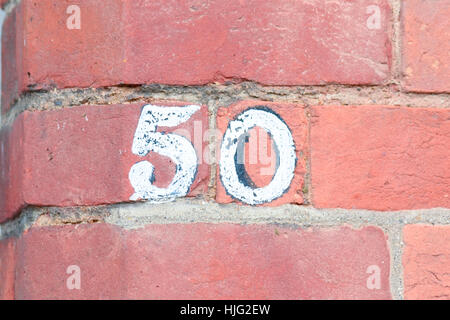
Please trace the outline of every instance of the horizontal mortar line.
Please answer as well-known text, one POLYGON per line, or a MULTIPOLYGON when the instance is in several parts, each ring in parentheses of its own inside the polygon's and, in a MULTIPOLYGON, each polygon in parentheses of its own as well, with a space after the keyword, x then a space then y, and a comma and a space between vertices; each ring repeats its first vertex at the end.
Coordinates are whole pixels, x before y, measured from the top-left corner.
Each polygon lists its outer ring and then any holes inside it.
POLYGON ((32 226, 56 226, 70 224, 81 224, 101 222, 119 226, 128 229, 140 228, 150 224, 230 223, 235 224, 274 224, 283 227, 333 227, 347 225, 357 228, 368 226, 377 226, 387 232, 394 226, 412 224, 450 225, 450 208, 440 208, 392 211, 379 211, 355 209, 318 209, 311 206, 285 205, 277 207, 245 206, 238 204, 219 204, 214 202, 195 199, 180 199, 171 203, 152 204, 147 202, 137 203, 127 203, 88 207, 29 207, 23 210, 18 217, 0 225, 0 239, 19 236, 32 226))
POLYGON ((3 125, 10 124, 21 113, 26 110, 35 111, 56 110, 83 105, 95 105, 147 103, 153 100, 186 100, 186 102, 218 106, 227 106, 241 100, 259 100, 310 105, 388 105, 424 108, 450 108, 450 93, 425 93, 397 91, 388 85, 372 86, 357 86, 333 84, 310 86, 265 86, 252 82, 243 82, 236 84, 210 84, 198 86, 163 85, 157 84, 145 85, 114 86, 99 88, 78 88, 43 90, 26 92, 19 97, 3 119, 3 125))

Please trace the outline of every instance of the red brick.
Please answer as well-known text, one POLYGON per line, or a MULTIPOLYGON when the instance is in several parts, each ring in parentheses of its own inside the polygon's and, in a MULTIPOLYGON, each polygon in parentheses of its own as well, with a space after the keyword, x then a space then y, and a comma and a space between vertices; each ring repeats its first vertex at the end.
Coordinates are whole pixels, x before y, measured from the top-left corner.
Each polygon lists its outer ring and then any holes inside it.
MULTIPOLYGON (((21 118, 17 120, 14 127, 21 125, 25 128, 23 137, 18 136, 12 141, 23 141, 23 145, 19 148, 19 153, 23 158, 23 165, 9 162, 11 168, 10 177, 23 177, 17 184, 22 188, 13 186, 7 180, 1 184, 5 187, 7 202, 3 205, 1 218, 10 217, 16 212, 12 210, 25 205, 56 206, 96 205, 131 201, 129 197, 135 193, 128 176, 131 168, 137 162, 147 160, 155 166, 155 185, 162 188, 169 184, 175 172, 175 166, 171 159, 152 152, 147 157, 139 157, 131 152, 134 134, 137 127, 143 104, 132 104, 129 105, 83 106, 54 111, 32 112, 25 112, 21 118), (14 195, 21 191, 21 197, 14 195)), ((206 107, 202 108, 186 122, 175 128, 160 127, 157 131, 172 132, 184 129, 186 135, 194 136, 194 128, 200 126, 203 133, 208 129, 208 113, 206 107)), ((199 157, 199 164, 196 178, 190 189, 189 196, 196 196, 206 192, 209 181, 209 165, 199 157)), ((161 102, 157 105, 187 105, 180 102, 161 102)), ((203 152, 204 145, 198 145, 196 149, 198 156, 203 152)))
POLYGON ((2 52, 2 79, 1 83, 2 87, 1 98, 2 113, 8 111, 11 105, 20 93, 26 89, 25 79, 23 77, 23 45, 24 41, 22 28, 23 22, 23 11, 22 6, 18 6, 14 11, 7 16, 3 23, 2 34, 2 44, 1 48, 2 52))
POLYGON ((14 299, 14 289, 16 260, 16 256, 15 251, 16 243, 15 239, 11 238, 6 240, 0 241, 0 300, 10 300, 14 299))
POLYGON ((390 299, 389 281, 390 259, 385 236, 381 229, 368 227, 357 230, 348 227, 316 229, 297 229, 258 225, 238 225, 226 224, 150 225, 144 228, 132 230, 124 230, 100 224, 89 225, 50 227, 37 227, 26 233, 19 245, 17 299, 49 298, 67 299, 76 298, 179 299, 390 299), (78 265, 81 270, 81 290, 68 291, 65 286, 67 265, 78 265), (381 289, 367 289, 367 268, 372 265, 378 265, 381 271, 381 289))
MULTIPOLYGON (((306 171, 306 159, 309 153, 308 146, 308 124, 305 107, 301 105, 285 103, 275 103, 263 101, 243 101, 228 107, 223 107, 218 110, 217 119, 217 127, 220 132, 220 140, 217 146, 218 150, 217 154, 220 159, 220 146, 222 138, 231 120, 234 120, 237 115, 250 108, 263 106, 268 108, 280 116, 290 129, 296 148, 295 152, 297 157, 297 162, 294 177, 287 192, 281 197, 267 204, 273 206, 289 203, 293 203, 302 204, 304 199, 302 191, 304 184, 304 178, 306 171)), ((258 140, 253 140, 256 144, 257 158, 250 162, 250 157, 249 142, 246 145, 245 168, 248 174, 257 187, 263 187, 270 183, 273 176, 276 159, 272 158, 269 164, 265 163, 261 156, 270 155, 275 155, 270 143, 272 140, 268 138, 268 144, 267 152, 263 151, 261 153, 258 140), (250 163, 257 159, 257 163, 250 163)), ((221 181, 220 172, 218 167, 217 172, 216 201, 220 203, 229 203, 235 201, 226 191, 221 181)), ((249 133, 252 140, 259 132, 260 140, 262 135, 267 135, 264 129, 258 128, 260 130, 252 129, 249 133)))
POLYGON ((450 111, 442 109, 427 109, 381 106, 321 106, 312 108, 311 141, 311 171, 313 204, 318 207, 360 208, 378 210, 391 210, 442 207, 450 207, 450 177, 447 172, 450 167, 450 111))
POLYGON ((90 226, 80 225, 61 227, 50 227, 34 228, 24 233, 22 237, 18 242, 16 292, 16 299, 120 299, 123 295, 123 288, 120 272, 122 268, 122 239, 119 228, 104 224, 90 226), (79 266, 80 272, 81 288, 69 290, 67 286, 67 279, 72 275, 67 273, 69 266, 79 266))
POLYGON ((405 299, 441 299, 450 300, 450 226, 414 225, 408 225, 403 229, 404 245, 403 263, 404 275, 404 282, 405 290, 404 295, 405 299))
POLYGON ((3 127, 0 131, 0 218, 1 223, 2 221, 12 218, 14 213, 19 211, 24 205, 23 191, 24 165, 23 149, 24 137, 24 116, 20 115, 16 120, 13 126, 3 127))
POLYGON ((437 0, 433 1, 421 0, 410 0, 403 3, 403 57, 404 87, 409 90, 423 92, 450 92, 450 0, 437 0))
MULTIPOLYGON (((185 0, 176 2, 133 0, 110 0, 105 7, 104 1, 94 0, 77 1, 81 9, 81 30, 67 30, 66 25, 66 8, 74 2, 67 0, 23 0, 18 15, 24 14, 23 21, 18 23, 16 31, 17 37, 24 35, 24 41, 16 43, 19 69, 16 73, 4 73, 7 85, 19 89, 6 94, 14 96, 27 89, 79 87, 97 87, 122 84, 134 84, 155 83, 192 85, 233 80, 250 80, 265 84, 282 85, 338 83, 355 84, 379 84, 388 77, 390 60, 389 22, 391 16, 388 0, 366 0, 334 2, 320 1, 292 1, 276 0, 268 2, 253 0, 211 1, 185 0), (367 21, 370 16, 366 10, 369 5, 378 5, 381 12, 381 28, 377 30, 368 29, 367 21), (18 85, 9 84, 18 78, 18 85)), ((6 43, 7 50, 14 50, 11 43, 6 43)))

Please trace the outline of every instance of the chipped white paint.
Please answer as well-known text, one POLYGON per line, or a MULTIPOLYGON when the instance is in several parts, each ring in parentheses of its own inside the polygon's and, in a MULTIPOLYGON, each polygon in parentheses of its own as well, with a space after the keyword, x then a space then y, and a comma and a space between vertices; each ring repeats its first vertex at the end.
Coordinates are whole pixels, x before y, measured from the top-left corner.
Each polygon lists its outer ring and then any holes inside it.
POLYGON ((233 197, 247 204, 255 205, 270 202, 280 197, 287 191, 294 176, 294 172, 296 164, 295 146, 291 132, 287 125, 283 122, 279 116, 267 109, 250 108, 243 112, 234 120, 230 122, 222 142, 220 156, 220 178, 228 194, 233 197), (248 131, 257 126, 263 128, 270 134, 277 148, 277 154, 279 163, 272 181, 267 186, 260 188, 253 188, 249 183, 245 183, 242 172, 238 172, 236 160, 239 142, 247 135, 248 131))
POLYGON ((154 179, 154 167, 149 161, 143 161, 135 164, 131 169, 129 173, 129 178, 135 192, 129 199, 135 201, 140 199, 152 202, 164 202, 171 201, 178 197, 186 196, 195 178, 197 170, 197 156, 194 148, 191 142, 184 137, 173 133, 165 133, 157 132, 157 127, 161 126, 166 127, 175 127, 188 120, 194 114, 200 110, 200 106, 194 105, 179 107, 169 107, 150 105, 143 106, 143 108, 135 134, 132 147, 132 152, 137 155, 144 157, 150 152, 155 152, 163 156, 169 157, 176 164, 176 172, 174 177, 170 184, 167 188, 160 188, 151 184, 154 179))

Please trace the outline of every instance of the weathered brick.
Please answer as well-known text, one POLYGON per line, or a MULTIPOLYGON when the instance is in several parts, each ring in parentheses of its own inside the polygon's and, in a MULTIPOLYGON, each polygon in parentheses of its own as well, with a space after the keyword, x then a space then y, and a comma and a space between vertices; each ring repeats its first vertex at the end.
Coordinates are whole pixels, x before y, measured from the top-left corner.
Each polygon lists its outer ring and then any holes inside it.
POLYGON ((16 120, 13 126, 5 126, 0 131, 0 217, 0 221, 2 222, 13 217, 14 213, 19 211, 24 205, 23 189, 24 167, 24 152, 23 148, 24 140, 24 116, 20 115, 16 120))
POLYGON ((311 141, 311 171, 313 204, 318 207, 360 208, 378 210, 391 210, 442 207, 450 207, 450 178, 448 174, 450 166, 450 111, 443 109, 427 109, 381 106, 321 106, 312 108, 311 141))
POLYGON ((186 224, 151 225, 136 230, 124 230, 101 224, 74 226, 36 227, 25 233, 19 244, 17 291, 16 295, 18 299, 51 298, 66 299, 79 298, 182 299, 390 299, 389 280, 390 260, 385 235, 380 228, 367 227, 357 230, 348 227, 297 229, 258 225, 206 224, 186 224), (68 290, 66 286, 66 270, 69 265, 79 265, 81 272, 81 290, 68 290), (369 266, 377 266, 380 271, 381 289, 367 289, 367 278, 371 276, 366 272, 369 266))
POLYGON ((120 299, 123 295, 123 288, 120 272, 122 268, 123 257, 122 238, 118 227, 103 224, 89 226, 79 225, 33 228, 23 234, 17 245, 17 264, 16 299, 120 299), (81 289, 70 289, 67 285, 67 279, 74 274, 68 267, 77 265, 80 269, 81 289))
MULTIPOLYGON (((367 0, 332 2, 322 0, 308 1, 304 0, 294 1, 275 0, 268 2, 255 0, 209 1, 187 0, 179 1, 109 0, 107 7, 101 0, 83 0, 77 2, 81 10, 81 29, 68 29, 65 24, 69 16, 65 11, 74 1, 24 0, 17 12, 17 24, 9 23, 6 31, 18 40, 4 43, 7 51, 13 51, 17 54, 7 54, 7 61, 16 56, 17 71, 3 72, 7 96, 14 97, 26 90, 59 87, 97 87, 124 84, 144 84, 155 83, 192 85, 220 82, 247 80, 276 85, 322 84, 326 83, 369 84, 381 83, 388 77, 390 61, 389 23, 391 14, 387 0, 367 0), (380 25, 369 29, 366 21, 372 17, 367 7, 377 5, 380 11, 380 25)), ((8 107, 9 97, 3 105, 5 111, 8 107)))
POLYGON ((404 61, 403 65, 404 83, 405 88, 412 91, 427 92, 450 92, 450 0, 436 0, 432 1, 422 0, 409 0, 403 2, 403 57, 404 61))
POLYGON ((15 250, 16 244, 16 240, 13 238, 9 239, 0 241, 0 300, 10 300, 14 299, 14 294, 16 258, 16 254, 15 250))
POLYGON ((428 225, 408 225, 403 229, 404 244, 403 265, 404 273, 405 299, 431 299, 433 300, 440 299, 450 300, 450 226, 428 225))
MULTIPOLYGON (((220 140, 217 146, 219 160, 221 156, 220 153, 221 141, 225 132, 229 125, 230 121, 235 119, 241 112, 253 108, 268 108, 271 112, 275 112, 286 124, 290 130, 295 146, 295 152, 297 160, 293 178, 287 191, 280 197, 266 204, 271 206, 275 206, 288 203, 293 203, 302 204, 304 199, 302 190, 304 186, 304 178, 306 171, 306 160, 309 154, 308 145, 308 124, 305 107, 301 105, 285 103, 275 103, 263 101, 243 101, 228 107, 223 107, 218 110, 217 119, 217 127, 220 132, 220 140)), ((270 183, 275 172, 277 150, 273 148, 274 142, 269 135, 264 141, 264 135, 268 135, 266 131, 259 127, 248 131, 249 137, 245 152, 245 170, 257 189, 267 186, 270 183), (261 143, 267 140, 267 149, 266 151, 261 143)), ((217 172, 216 201, 220 203, 229 203, 235 200, 238 201, 235 197, 231 197, 224 187, 219 166, 217 172)), ((278 153, 281 157, 288 150, 278 150, 278 153)))
POLYGON ((23 76, 23 50, 22 48, 24 41, 22 29, 23 21, 23 11, 22 6, 18 6, 13 12, 9 14, 3 22, 2 33, 2 44, 1 48, 2 52, 1 58, 2 62, 1 101, 2 113, 4 113, 10 109, 11 105, 22 91, 26 90, 25 80, 23 76))
MULTIPOLYGON (((136 163, 147 159, 155 168, 155 186, 164 188, 168 186, 176 171, 175 164, 170 158, 151 152, 143 158, 132 153, 133 138, 137 127, 143 104, 130 105, 82 106, 60 110, 36 112, 26 112, 15 122, 13 130, 18 131, 17 127, 23 127, 23 136, 18 135, 10 139, 12 144, 21 143, 20 147, 14 146, 23 163, 18 163, 7 159, 5 168, 12 168, 6 174, 1 185, 5 188, 6 201, 2 207, 2 219, 10 217, 23 205, 56 206, 96 205, 129 201, 134 192, 129 177, 130 168, 136 163), (16 188, 7 178, 19 180, 16 188)), ((191 139, 196 135, 207 132, 208 124, 208 113, 206 107, 202 107, 186 122, 172 128, 158 127, 158 132, 170 133, 175 131, 191 139)), ((189 196, 196 196, 205 192, 209 181, 209 165, 200 157, 205 146, 201 140, 195 146, 198 157, 198 165, 196 177, 190 189, 189 196)), ((187 105, 180 102, 164 102, 155 104, 166 106, 187 105)))

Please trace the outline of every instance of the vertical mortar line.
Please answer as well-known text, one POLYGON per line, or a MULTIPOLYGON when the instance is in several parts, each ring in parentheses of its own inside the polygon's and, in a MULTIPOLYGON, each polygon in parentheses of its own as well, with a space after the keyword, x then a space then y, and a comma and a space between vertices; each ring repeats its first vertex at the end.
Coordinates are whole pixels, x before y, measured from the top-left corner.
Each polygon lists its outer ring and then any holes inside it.
POLYGON ((398 300, 403 300, 404 298, 403 268, 402 260, 403 252, 403 229, 404 223, 399 221, 399 222, 396 221, 394 225, 390 225, 387 229, 391 261, 390 262, 390 286, 393 299, 398 300))
POLYGON ((305 103, 305 113, 307 121, 307 144, 305 154, 306 152, 306 172, 305 176, 304 183, 307 189, 307 192, 303 192, 304 198, 304 205, 312 205, 312 194, 311 171, 311 158, 312 154, 311 145, 311 116, 312 111, 310 103, 305 103))
MULTIPOLYGON (((390 253, 390 286, 392 298, 396 300, 403 300, 404 296, 403 295, 403 272, 402 259, 403 247, 402 240, 403 224, 400 220, 395 220, 394 225, 390 225, 388 220, 387 230, 390 253)), ((401 44, 401 9, 402 5, 401 0, 390 0, 391 11, 392 17, 390 34, 391 38, 391 51, 392 59, 391 82, 394 84, 399 85, 401 90, 402 59, 401 44)))
POLYGON ((391 73, 392 78, 391 80, 396 84, 401 84, 402 68, 402 42, 401 37, 402 33, 401 18, 402 4, 402 0, 390 0, 390 3, 392 11, 392 28, 391 32, 392 52, 392 69, 391 73))
POLYGON ((216 188, 217 180, 216 176, 217 164, 218 161, 216 152, 217 146, 218 140, 217 142, 216 132, 217 130, 216 125, 217 113, 219 97, 214 97, 213 102, 207 102, 208 112, 209 134, 208 143, 209 141, 209 152, 210 160, 209 158, 210 166, 210 181, 208 187, 208 193, 207 198, 214 201, 216 197, 216 188))

